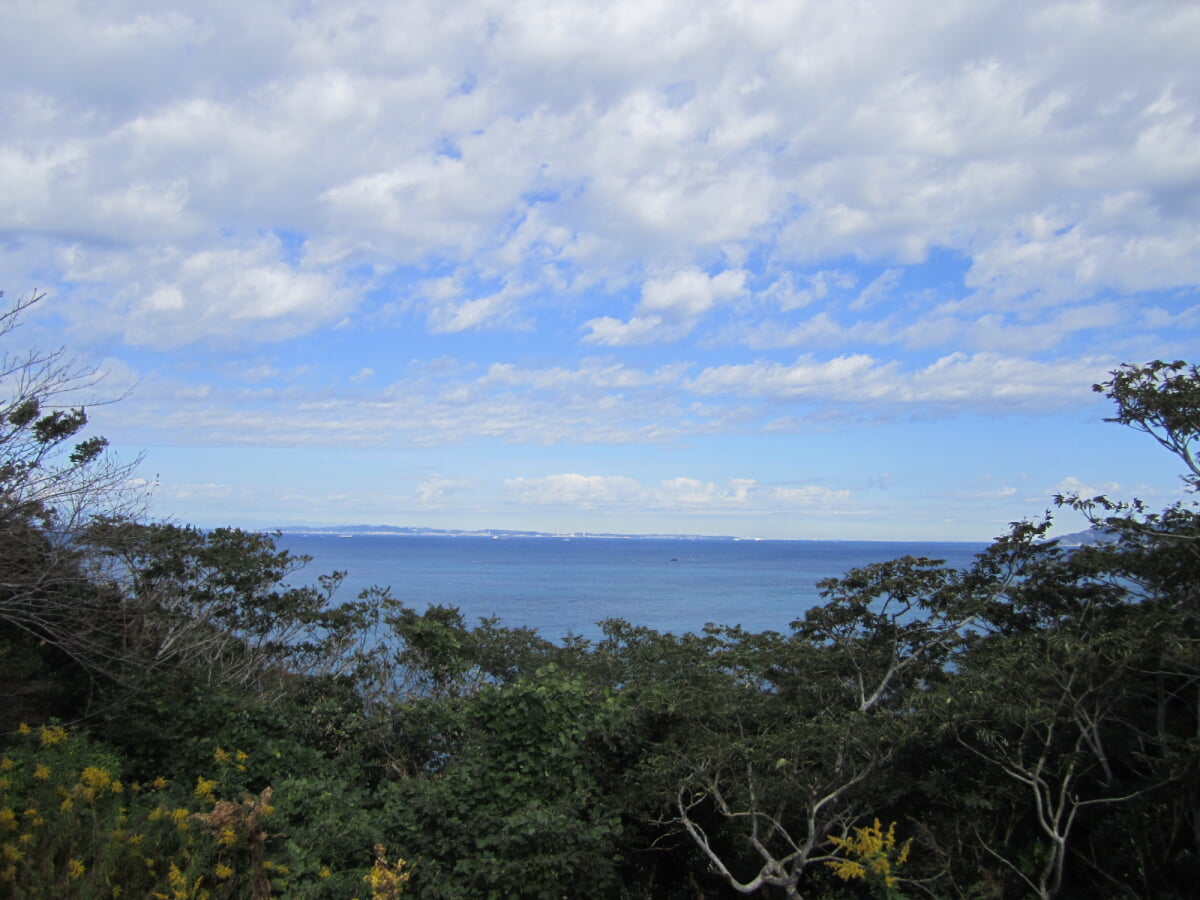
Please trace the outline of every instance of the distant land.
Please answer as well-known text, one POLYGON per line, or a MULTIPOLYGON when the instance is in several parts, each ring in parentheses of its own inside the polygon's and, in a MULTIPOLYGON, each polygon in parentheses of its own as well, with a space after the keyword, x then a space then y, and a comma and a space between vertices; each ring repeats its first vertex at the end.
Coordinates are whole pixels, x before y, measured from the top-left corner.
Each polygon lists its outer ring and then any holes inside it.
MULTIPOLYGON (((264 530, 283 534, 343 536, 370 535, 379 536, 480 537, 500 539, 527 538, 550 539, 588 539, 727 541, 752 541, 773 540, 832 543, 844 542, 913 543, 969 543, 984 544, 989 542, 977 541, 881 541, 846 539, 768 539, 722 535, 675 533, 661 533, 559 532, 548 532, 529 530, 499 529, 464 530, 416 526, 400 526, 369 524, 350 525, 292 525, 264 530)), ((1092 528, 1087 530, 1047 538, 1065 547, 1074 547, 1114 540, 1115 536, 1103 529, 1092 528)))
POLYGON ((673 533, 644 533, 638 534, 576 531, 572 532, 547 532, 528 530, 496 529, 465 530, 412 526, 370 525, 357 525, 315 526, 293 525, 268 530, 291 535, 325 535, 336 536, 379 535, 447 537, 487 537, 499 539, 523 538, 578 539, 594 538, 600 539, 650 540, 732 541, 754 542, 767 540, 812 543, 939 543, 987 543, 978 541, 885 541, 845 539, 770 539, 724 535, 673 533))
POLYGON ((277 529, 280 533, 302 535, 384 535, 407 536, 519 538, 594 538, 643 540, 660 539, 722 541, 755 540, 757 539, 720 535, 671 534, 627 534, 592 532, 549 532, 503 529, 464 530, 423 527, 408 527, 384 525, 343 525, 339 526, 291 526, 277 529))
POLYGON ((1095 527, 1085 530, 1050 538, 1062 547, 1075 547, 1101 543, 1110 543, 1117 540, 1117 536, 1113 531, 1102 528, 1095 527))

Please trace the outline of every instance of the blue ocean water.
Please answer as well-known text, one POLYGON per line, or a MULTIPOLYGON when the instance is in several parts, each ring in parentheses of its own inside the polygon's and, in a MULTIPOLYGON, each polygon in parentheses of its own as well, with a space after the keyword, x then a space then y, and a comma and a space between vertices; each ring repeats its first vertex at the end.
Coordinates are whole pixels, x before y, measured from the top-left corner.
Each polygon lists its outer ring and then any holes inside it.
POLYGON ((315 581, 317 574, 338 570, 349 572, 337 596, 350 600, 369 585, 389 586, 396 598, 421 611, 431 604, 458 606, 469 622, 495 615, 504 625, 536 628, 541 636, 555 641, 569 633, 593 639, 599 636, 598 620, 616 617, 661 631, 698 632, 706 623, 740 625, 750 631, 783 630, 821 600, 815 583, 858 567, 907 555, 931 556, 956 567, 968 564, 986 544, 828 541, 742 541, 722 540, 516 537, 500 539, 478 536, 335 535, 286 533, 278 541, 279 547, 314 558, 300 580, 315 581))

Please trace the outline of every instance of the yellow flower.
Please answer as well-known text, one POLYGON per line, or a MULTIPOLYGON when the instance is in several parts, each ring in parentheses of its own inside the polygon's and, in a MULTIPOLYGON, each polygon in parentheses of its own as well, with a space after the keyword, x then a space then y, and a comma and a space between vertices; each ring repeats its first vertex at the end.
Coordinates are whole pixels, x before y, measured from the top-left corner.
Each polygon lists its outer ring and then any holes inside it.
POLYGON ((853 879, 865 877, 866 871, 862 865, 857 862, 846 860, 839 860, 828 863, 837 876, 843 880, 848 881, 853 879))
POLYGON ((60 726, 43 726, 40 731, 41 746, 48 747, 65 741, 69 738, 66 729, 60 726))
POLYGON ((329 865, 323 865, 318 873, 318 877, 322 879, 329 878, 331 875, 331 871, 329 865))
POLYGON ((214 760, 219 763, 224 764, 230 763, 232 758, 228 751, 219 746, 215 750, 213 756, 214 760))
POLYGON ((180 832, 185 832, 189 830, 189 826, 187 820, 190 814, 188 810, 183 808, 177 808, 172 813, 172 818, 180 832))
POLYGON ((838 859, 826 863, 842 880, 865 879, 870 875, 873 881, 882 881, 885 886, 893 887, 899 882, 893 872, 907 861, 912 841, 908 840, 897 851, 894 821, 884 832, 880 821, 877 817, 871 825, 854 829, 854 836, 850 838, 829 837, 830 842, 848 855, 857 859, 838 859))
POLYGON ((69 877, 73 880, 77 880, 85 874, 86 868, 83 862, 77 859, 70 859, 68 863, 68 871, 69 877))
POLYGON ((223 880, 230 878, 234 873, 233 868, 223 863, 218 863, 215 870, 217 877, 223 880))
POLYGON ((14 761, 7 757, 0 759, 0 771, 7 771, 13 769, 15 765, 14 761))
POLYGON ((65 812, 70 812, 73 808, 73 799, 68 796, 63 799, 60 805, 60 811, 65 812))
POLYGON ((6 861, 15 863, 23 858, 21 851, 9 843, 5 843, 0 846, 0 852, 6 861))
POLYGON ((411 873, 402 871, 406 864, 403 859, 397 859, 394 864, 389 864, 386 857, 386 848, 378 843, 375 847, 376 858, 372 869, 363 879, 371 887, 373 900, 392 900, 399 897, 405 883, 409 881, 411 873))
POLYGON ((27 723, 21 722, 18 727, 18 733, 22 735, 27 735, 31 733, 32 729, 27 723))
POLYGON ((107 770, 101 767, 90 766, 84 769, 80 775, 79 781, 86 786, 94 789, 101 790, 107 787, 111 784, 112 780, 111 776, 107 770))
POLYGON ((218 844, 224 846, 228 846, 236 843, 238 837, 236 831, 232 828, 224 828, 221 832, 218 838, 218 844))
POLYGON ((51 771, 49 767, 43 764, 38 764, 33 775, 34 778, 40 780, 48 780, 51 774, 51 771))
POLYGON ((160 791, 166 789, 169 783, 166 779, 161 776, 157 776, 151 784, 153 788, 160 791))
POLYGON ((2 826, 7 830, 14 830, 17 826, 17 817, 14 811, 10 808, 0 808, 0 826, 2 826))
POLYGON ((249 755, 243 751, 238 750, 235 752, 235 756, 238 762, 244 762, 249 759, 249 755))
POLYGON ((215 797, 213 792, 217 785, 217 781, 198 777, 196 786, 194 790, 194 795, 199 799, 209 802, 215 802, 215 797))

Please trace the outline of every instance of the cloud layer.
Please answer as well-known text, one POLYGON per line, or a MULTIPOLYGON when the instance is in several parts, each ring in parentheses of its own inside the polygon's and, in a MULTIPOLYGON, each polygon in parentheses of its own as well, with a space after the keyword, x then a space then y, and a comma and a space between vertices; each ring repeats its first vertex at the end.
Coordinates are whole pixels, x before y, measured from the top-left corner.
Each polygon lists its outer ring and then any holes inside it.
MULTIPOLYGON (((617 314, 585 318, 587 341, 609 345, 677 340, 741 293, 768 295, 776 280, 750 284, 741 267, 751 255, 758 274, 835 257, 915 265, 937 247, 961 254, 976 306, 1023 311, 1121 294, 1187 287, 1200 283, 1200 142, 1196 142, 1198 7, 1183 3, 970 3, 866 3, 854 17, 826 4, 543 3, 381 4, 194 3, 182 10, 135 2, 110 7, 19 0, 9 6, 3 44, 5 137, 0 149, 8 271, 49 267, 83 301, 107 300, 107 325, 131 342, 163 347, 233 335, 276 340, 335 321, 399 265, 454 272, 459 294, 429 300, 428 323, 437 332, 513 324, 515 306, 535 312, 559 295, 599 290, 617 314), (621 315, 619 298, 626 287, 639 299, 621 315)), ((875 302, 895 294, 893 276, 874 290, 875 302)), ((850 308, 870 306, 869 288, 850 308)))
MULTIPOLYGON (((0 289, 50 291, 45 332, 80 347, 139 388, 107 421, 132 443, 179 447, 402 448, 490 447, 571 448, 533 470, 494 472, 493 488, 532 508, 563 497, 582 509, 618 498, 684 510, 694 495, 718 506, 823 503, 822 496, 771 494, 783 480, 757 474, 754 439, 921 422, 1093 416, 1091 385, 1122 361, 1188 355, 1200 336, 1200 5, 1172 0, 979 0, 933 4, 911 0, 736 2, 541 0, 385 3, 374 0, 78 4, 67 0, 9 0, 0 37, 0 289), (578 447, 638 447, 664 454, 686 446, 707 460, 693 469, 593 466, 578 447)), ((440 469, 406 495, 431 506, 465 494, 470 472, 440 469)))

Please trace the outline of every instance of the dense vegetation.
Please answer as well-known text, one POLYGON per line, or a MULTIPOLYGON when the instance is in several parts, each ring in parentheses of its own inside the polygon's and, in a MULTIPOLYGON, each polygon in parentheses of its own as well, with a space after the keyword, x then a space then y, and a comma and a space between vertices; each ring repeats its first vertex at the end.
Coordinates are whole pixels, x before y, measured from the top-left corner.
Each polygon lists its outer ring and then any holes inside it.
MULTIPOLYGON (((1103 498, 1059 498, 1087 515, 1110 539, 1070 551, 1044 539, 1050 521, 1016 523, 966 570, 948 570, 937 560, 909 557, 851 572, 822 584, 825 600, 780 635, 709 626, 699 634, 669 635, 610 620, 602 640, 550 642, 492 620, 469 625, 454 608, 407 609, 380 589, 348 602, 336 596, 337 573, 303 589, 288 587, 303 561, 277 549, 270 536, 144 521, 127 501, 125 477, 72 399, 90 380, 60 353, 5 356, 0 432, 0 896, 29 897, 583 898, 818 897, 1181 897, 1200 878, 1200 606, 1200 519, 1193 504, 1156 511, 1103 498)), ((1181 461, 1191 490, 1199 488, 1200 374, 1193 365, 1160 362, 1119 368, 1099 389, 1116 403, 1115 421, 1148 433, 1181 461)), ((0 318, 0 333, 10 342, 24 302, 0 318)))

